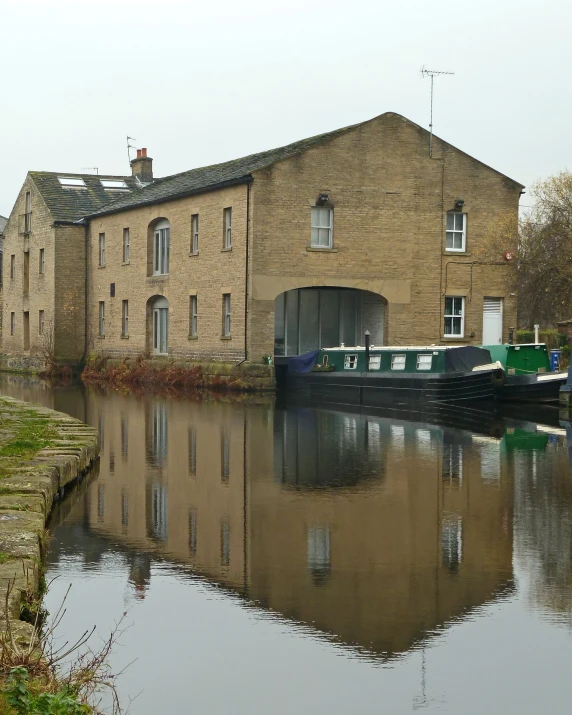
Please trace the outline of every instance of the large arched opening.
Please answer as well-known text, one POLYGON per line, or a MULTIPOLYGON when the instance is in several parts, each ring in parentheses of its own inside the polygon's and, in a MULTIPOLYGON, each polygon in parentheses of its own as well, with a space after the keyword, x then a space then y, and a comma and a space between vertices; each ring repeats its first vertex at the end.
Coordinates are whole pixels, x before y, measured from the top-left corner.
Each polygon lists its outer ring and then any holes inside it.
POLYGON ((275 331, 274 352, 277 357, 299 355, 321 348, 336 347, 343 343, 348 346, 363 344, 363 337, 366 330, 370 332, 370 341, 372 345, 383 345, 387 327, 387 302, 381 295, 368 291, 350 288, 332 287, 309 287, 290 290, 278 295, 275 300, 275 331))

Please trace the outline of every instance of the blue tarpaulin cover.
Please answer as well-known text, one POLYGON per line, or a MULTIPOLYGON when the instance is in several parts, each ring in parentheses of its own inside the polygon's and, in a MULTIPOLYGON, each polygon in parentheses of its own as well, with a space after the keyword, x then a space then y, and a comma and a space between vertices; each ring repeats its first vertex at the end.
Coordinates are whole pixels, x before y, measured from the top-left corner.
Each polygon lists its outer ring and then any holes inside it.
POLYGON ((289 358, 288 363, 288 371, 291 373, 307 373, 311 371, 313 366, 317 364, 318 349, 313 351, 296 357, 289 358))

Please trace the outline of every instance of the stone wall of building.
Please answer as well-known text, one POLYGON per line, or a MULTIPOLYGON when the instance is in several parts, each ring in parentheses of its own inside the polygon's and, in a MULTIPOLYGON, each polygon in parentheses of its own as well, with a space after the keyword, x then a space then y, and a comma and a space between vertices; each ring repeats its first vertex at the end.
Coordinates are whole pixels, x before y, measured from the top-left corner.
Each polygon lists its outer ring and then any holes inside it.
POLYGON ((85 344, 86 244, 86 226, 77 226, 63 225, 55 228, 55 253, 57 269, 57 278, 55 282, 55 311, 54 330, 58 361, 73 364, 80 362, 84 354, 85 344))

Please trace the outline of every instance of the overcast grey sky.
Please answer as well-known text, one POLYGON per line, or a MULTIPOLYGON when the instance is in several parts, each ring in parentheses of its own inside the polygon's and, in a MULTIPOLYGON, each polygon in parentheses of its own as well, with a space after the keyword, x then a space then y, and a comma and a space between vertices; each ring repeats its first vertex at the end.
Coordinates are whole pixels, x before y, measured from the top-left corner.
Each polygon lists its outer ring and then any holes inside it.
POLYGON ((429 79, 421 79, 420 67, 455 71, 455 76, 436 79, 434 126, 437 135, 524 184, 569 167, 571 126, 572 3, 552 0, 432 0, 261 0, 186 2, 174 0, 93 0, 89 2, 58 0, 0 0, 0 214, 8 215, 28 169, 79 172, 85 167, 99 166, 100 173, 128 174, 125 136, 129 134, 153 156, 156 177, 278 146, 393 110, 426 127, 429 121, 429 79))

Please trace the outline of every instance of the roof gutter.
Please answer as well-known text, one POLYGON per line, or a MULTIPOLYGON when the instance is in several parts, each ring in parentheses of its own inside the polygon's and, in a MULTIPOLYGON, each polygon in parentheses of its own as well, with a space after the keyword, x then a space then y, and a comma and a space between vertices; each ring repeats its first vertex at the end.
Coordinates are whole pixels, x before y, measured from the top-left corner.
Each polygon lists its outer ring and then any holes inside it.
MULTIPOLYGON (((150 205, 163 203, 184 198, 190 196, 208 192, 219 189, 252 182, 252 175, 248 174, 236 179, 220 182, 196 189, 175 193, 165 197, 149 199, 130 205, 113 208, 111 205, 108 210, 103 210, 93 214, 89 214, 83 217, 80 221, 84 221, 103 216, 130 210, 134 210, 140 207, 150 205)), ((79 221, 74 223, 81 223, 79 221)))

